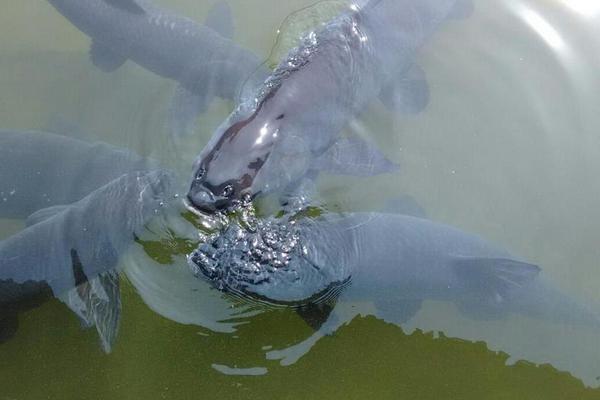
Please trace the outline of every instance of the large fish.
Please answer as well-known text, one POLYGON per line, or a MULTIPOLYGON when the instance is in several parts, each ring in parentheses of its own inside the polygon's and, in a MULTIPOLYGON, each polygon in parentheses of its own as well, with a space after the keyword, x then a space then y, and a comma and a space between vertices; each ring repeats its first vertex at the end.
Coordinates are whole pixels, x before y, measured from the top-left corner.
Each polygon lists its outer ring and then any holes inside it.
POLYGON ((131 151, 115 147, 102 142, 91 143, 47 132, 37 131, 22 131, 0 130, 0 218, 14 218, 23 219, 41 209, 53 206, 70 204, 81 199, 93 191, 126 173, 146 170, 153 167, 155 163, 143 158, 131 151))
POLYGON ((104 350, 109 351, 116 337, 120 308, 118 275, 114 270, 120 257, 134 241, 136 236, 169 198, 172 177, 165 171, 129 173, 98 189, 74 204, 40 210, 29 219, 31 225, 0 243, 0 321, 16 321, 16 312, 23 303, 28 303, 33 299, 51 296, 59 297, 90 326, 97 326, 104 350))
POLYGON ((0 242, 0 342, 14 334, 17 324, 17 311, 36 305, 52 296, 60 297, 89 326, 96 326, 104 349, 109 351, 116 336, 120 310, 118 274, 114 269, 120 256, 133 243, 135 236, 172 195, 172 175, 162 170, 149 171, 157 165, 127 150, 119 149, 104 143, 89 143, 50 133, 34 131, 0 131, 0 217, 26 219, 27 228, 0 242))
POLYGON ((234 223, 213 240, 201 245, 188 259, 191 267, 199 277, 207 279, 217 288, 244 298, 293 306, 319 331, 305 343, 285 352, 271 352, 270 356, 291 363, 304 353, 295 351, 300 347, 305 351, 324 334, 330 333, 356 315, 357 311, 343 319, 329 317, 337 298, 343 302, 370 301, 374 303, 376 316, 399 325, 409 320, 420 310, 423 301, 430 300, 454 303, 465 316, 475 320, 496 320, 515 313, 543 321, 600 329, 600 313, 579 303, 562 292, 540 272, 540 268, 515 257, 505 250, 475 235, 423 218, 404 215, 372 213, 324 214, 316 218, 275 218, 257 221, 251 230, 234 223))
POLYGON ((312 170, 332 170, 360 176, 391 171, 396 168, 368 143, 356 136, 339 139, 340 131, 374 99, 379 97, 392 107, 407 107, 403 102, 411 103, 416 109, 425 106, 428 92, 423 73, 414 64, 416 52, 444 21, 464 11, 465 0, 371 0, 355 2, 320 28, 305 34, 299 46, 290 51, 252 98, 246 99, 216 131, 210 141, 197 158, 188 198, 192 206, 207 212, 224 209, 262 193, 294 187, 312 170))
POLYGON ((67 19, 92 39, 91 60, 100 69, 107 72, 115 70, 129 59, 141 66, 161 76, 175 80, 180 84, 172 106, 173 130, 178 134, 187 133, 195 115, 206 108, 214 96, 236 100, 243 83, 261 64, 261 58, 232 42, 233 28, 228 6, 222 2, 213 7, 205 25, 156 6, 145 0, 47 0, 67 19))

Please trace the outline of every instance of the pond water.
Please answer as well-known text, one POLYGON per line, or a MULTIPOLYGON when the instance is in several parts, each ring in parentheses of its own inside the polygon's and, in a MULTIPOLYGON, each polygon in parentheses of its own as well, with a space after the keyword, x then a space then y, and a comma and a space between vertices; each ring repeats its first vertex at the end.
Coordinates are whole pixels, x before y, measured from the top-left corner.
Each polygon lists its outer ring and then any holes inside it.
MULTIPOLYGON (((197 118, 193 135, 173 143, 168 134, 169 107, 176 84, 129 61, 111 73, 102 72, 89 61, 90 40, 45 1, 21 0, 0 12, 0 130, 47 131, 91 142, 101 141, 147 156, 176 172, 178 183, 164 213, 146 225, 134 244, 119 258, 121 310, 119 334, 110 353, 103 352, 95 329, 82 329, 78 317, 57 298, 20 313, 18 331, 0 346, 0 399, 109 399, 254 398, 301 399, 410 398, 429 399, 600 398, 600 328, 511 314, 499 319, 471 319, 452 303, 426 300, 415 316, 400 324, 378 317, 372 297, 338 301, 332 314, 342 326, 323 338, 292 309, 251 304, 224 294, 192 275, 186 259, 198 241, 198 220, 180 204, 192 173, 193 160, 234 107, 234 101, 217 99, 197 118)), ((600 313, 600 246, 600 184, 596 176, 600 168, 600 74, 600 4, 582 0, 480 0, 468 17, 446 22, 418 52, 417 61, 426 74, 430 92, 429 104, 421 113, 409 115, 391 112, 375 99, 350 127, 378 145, 389 159, 401 165, 398 172, 365 178, 322 175, 318 182, 319 200, 335 211, 383 211, 389 202, 408 194, 426 211, 427 218, 476 234, 542 268, 544 276, 571 299, 600 313)), ((267 61, 284 18, 314 1, 229 0, 235 23, 234 41, 267 61)), ((155 4, 202 23, 212 7, 211 1, 153 0, 155 4)), ((22 218, 0 219, 0 238, 7 239, 25 228, 22 218)), ((0 181, 0 192, 11 193, 0 181)))

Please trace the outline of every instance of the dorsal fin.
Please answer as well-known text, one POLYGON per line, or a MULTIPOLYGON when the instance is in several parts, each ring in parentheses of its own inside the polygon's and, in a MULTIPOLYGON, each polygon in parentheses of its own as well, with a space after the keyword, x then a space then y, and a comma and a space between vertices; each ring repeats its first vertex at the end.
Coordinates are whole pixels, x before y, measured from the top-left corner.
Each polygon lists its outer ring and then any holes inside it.
POLYGON ((145 10, 134 0, 103 0, 108 4, 114 7, 131 13, 138 14, 145 14, 145 10))
POLYGON ((26 226, 31 226, 49 219, 62 212, 68 209, 70 207, 67 205, 55 205, 57 206, 52 206, 45 208, 39 210, 30 215, 26 220, 26 226))
POLYGON ((225 0, 221 0, 214 4, 208 13, 205 21, 205 25, 227 39, 232 39, 234 34, 234 27, 232 13, 230 6, 225 0))

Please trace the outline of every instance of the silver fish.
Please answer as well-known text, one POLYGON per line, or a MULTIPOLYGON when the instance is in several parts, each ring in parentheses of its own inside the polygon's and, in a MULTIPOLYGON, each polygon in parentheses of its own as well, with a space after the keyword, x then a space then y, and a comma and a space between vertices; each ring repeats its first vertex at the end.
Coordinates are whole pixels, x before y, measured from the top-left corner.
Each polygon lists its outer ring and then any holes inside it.
POLYGON ((460 0, 371 0, 351 3, 350 7, 318 29, 305 34, 300 45, 290 52, 252 97, 245 100, 216 131, 195 162, 193 179, 188 195, 189 203, 198 209, 209 212, 227 208, 261 193, 287 190, 296 186, 312 170, 332 170, 365 175, 394 171, 396 166, 358 136, 339 141, 340 131, 374 99, 381 95, 390 99, 390 86, 402 99, 419 98, 414 92, 426 92, 423 74, 415 73, 414 58, 417 51, 442 23, 453 15, 464 2, 460 0), (341 160, 338 154, 352 154, 341 160))
POLYGON ((47 0, 69 21, 92 39, 91 60, 100 69, 107 72, 115 70, 129 59, 141 66, 161 76, 175 80, 180 85, 173 102, 171 114, 174 133, 179 135, 189 133, 189 127, 197 113, 205 109, 214 96, 236 100, 243 83, 261 64, 261 58, 232 42, 233 29, 229 7, 223 2, 217 3, 210 13, 205 25, 156 6, 147 0, 47 0))

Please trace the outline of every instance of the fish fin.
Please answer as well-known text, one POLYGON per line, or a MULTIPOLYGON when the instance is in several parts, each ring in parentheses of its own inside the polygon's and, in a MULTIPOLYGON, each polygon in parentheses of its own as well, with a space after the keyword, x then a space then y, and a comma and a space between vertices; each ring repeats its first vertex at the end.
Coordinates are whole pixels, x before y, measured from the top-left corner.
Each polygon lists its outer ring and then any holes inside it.
POLYGON ((205 25, 227 39, 232 39, 235 31, 231 9, 227 1, 221 0, 214 4, 209 11, 205 21, 205 25))
POLYGON ((535 265, 506 258, 497 258, 454 256, 453 265, 454 272, 459 280, 465 287, 467 297, 474 301, 493 307, 505 304, 512 292, 519 289, 533 281, 539 274, 540 268, 535 265))
POLYGON ((401 195, 401 196, 389 199, 385 203, 382 211, 390 213, 405 215, 424 219, 428 217, 427 216, 425 210, 412 196, 408 195, 401 195))
POLYGON ((450 18, 455 19, 465 19, 469 17, 473 14, 474 10, 474 5, 472 0, 456 0, 456 1, 449 15, 450 18))
POLYGON ((57 205, 41 209, 28 216, 25 223, 27 227, 31 226, 49 219, 58 214, 66 210, 66 209, 71 206, 67 205, 57 205))
POLYGON ((399 75, 399 79, 394 79, 386 85, 385 85, 380 93, 379 98, 382 102, 389 110, 405 114, 416 114, 425 109, 429 102, 430 92, 425 73, 421 67, 414 65, 405 73, 399 75))
POLYGON ((0 344, 6 342, 15 336, 19 326, 18 319, 18 314, 9 311, 7 314, 3 315, 0 314, 0 344))
POLYGON ((116 8, 118 8, 124 11, 130 12, 136 14, 144 14, 147 12, 134 0, 103 0, 108 4, 116 8))
POLYGON ((125 63, 127 59, 127 56, 117 53, 116 53, 111 49, 103 44, 96 41, 93 41, 91 45, 90 52, 90 58, 92 63, 99 69, 104 72, 113 72, 125 63))
POLYGON ((368 177, 380 174, 394 172, 399 169, 399 165, 391 161, 372 143, 355 134, 350 136, 340 138, 320 157, 316 161, 313 168, 319 170, 332 174, 368 177))
POLYGON ((109 354, 114 344, 118 333, 121 310, 119 275, 116 270, 106 271, 91 279, 86 276, 76 251, 71 249, 74 277, 76 286, 60 298, 79 317, 85 327, 95 326, 98 333, 103 350, 109 354))
POLYGON ((322 303, 314 304, 312 303, 301 307, 296 309, 296 313, 312 328, 317 332, 322 326, 329 318, 335 306, 336 302, 334 301, 329 301, 322 303))
POLYGON ((172 99, 169 111, 168 123, 171 136, 176 139, 190 136, 194 131, 194 125, 199 115, 208 109, 212 97, 207 94, 198 94, 182 86, 178 86, 172 99))
POLYGON ((374 304, 377 309, 376 316, 390 323, 400 324, 408 321, 415 316, 422 306, 422 300, 418 299, 395 299, 387 297, 386 299, 377 299, 374 304))

